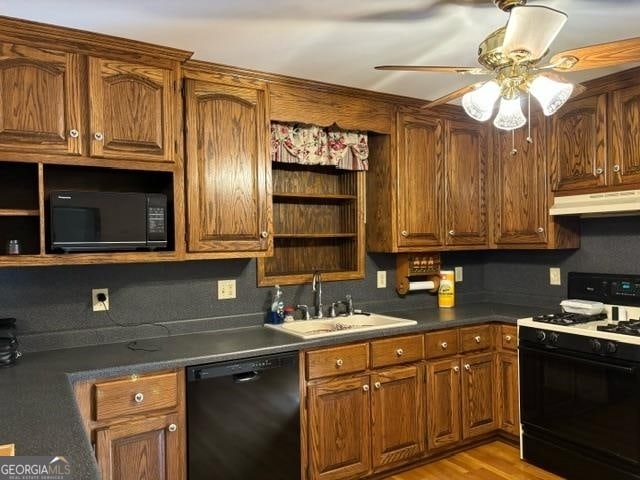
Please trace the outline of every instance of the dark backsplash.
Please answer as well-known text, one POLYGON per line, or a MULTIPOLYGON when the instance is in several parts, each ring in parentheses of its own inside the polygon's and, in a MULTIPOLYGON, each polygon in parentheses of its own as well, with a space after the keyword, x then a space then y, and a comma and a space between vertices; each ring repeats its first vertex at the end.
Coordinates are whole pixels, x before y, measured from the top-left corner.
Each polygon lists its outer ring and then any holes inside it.
MULTIPOLYGON (((0 268, 0 316, 15 316, 18 320, 19 330, 27 349, 56 348, 78 344, 102 343, 165 334, 161 328, 133 325, 151 322, 161 322, 169 327, 172 333, 183 333, 205 329, 240 327, 260 324, 269 301, 271 288, 256 288, 255 260, 222 260, 154 264, 96 265, 60 267, 0 268), (92 312, 90 302, 91 288, 109 288, 111 318, 104 312, 92 312), (217 301, 217 280, 235 278, 237 282, 237 299, 217 301), (113 321, 132 326, 125 328, 114 326, 113 321)), ((464 266, 464 282, 456 284, 458 303, 486 300, 507 303, 547 306, 557 303, 566 293, 566 275, 569 270, 628 273, 640 273, 640 222, 637 216, 583 220, 581 249, 566 251, 514 251, 458 252, 442 255, 445 268, 464 266), (551 265, 562 268, 562 286, 549 286, 548 269, 551 265)), ((418 291, 400 299, 395 292, 395 256, 390 254, 370 254, 367 258, 365 280, 323 283, 323 304, 343 298, 346 293, 352 294, 356 308, 385 311, 434 307, 437 301, 433 294, 418 291), (388 288, 376 289, 376 270, 386 270, 388 288)), ((283 287, 287 304, 312 303, 310 285, 283 287)))

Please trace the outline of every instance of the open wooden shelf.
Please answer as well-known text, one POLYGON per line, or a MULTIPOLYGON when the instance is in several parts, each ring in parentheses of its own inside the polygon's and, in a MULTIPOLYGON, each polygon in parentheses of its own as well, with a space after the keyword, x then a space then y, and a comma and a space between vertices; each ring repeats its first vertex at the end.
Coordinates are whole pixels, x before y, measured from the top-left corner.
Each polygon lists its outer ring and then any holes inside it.
POLYGON ((35 209, 4 209, 0 208, 0 217, 5 216, 39 216, 39 210, 35 209))
POLYGON ((357 195, 331 194, 300 193, 278 192, 273 194, 274 200, 289 200, 293 201, 297 200, 302 201, 316 200, 321 201, 352 201, 357 200, 357 195))
POLYGON ((353 238, 357 237, 357 233, 325 233, 321 234, 307 233, 290 233, 292 234, 284 233, 279 233, 274 235, 274 238, 297 238, 302 239, 306 238, 310 239, 319 238, 353 238))

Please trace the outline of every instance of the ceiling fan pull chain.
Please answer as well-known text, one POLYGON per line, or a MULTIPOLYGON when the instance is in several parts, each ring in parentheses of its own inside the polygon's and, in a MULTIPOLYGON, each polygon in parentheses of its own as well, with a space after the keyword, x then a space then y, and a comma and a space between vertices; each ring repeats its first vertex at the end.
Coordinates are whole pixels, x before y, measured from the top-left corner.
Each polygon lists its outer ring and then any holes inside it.
POLYGON ((533 144, 533 140, 531 136, 531 93, 529 89, 528 94, 528 134, 526 140, 529 144, 533 144))
POLYGON ((518 153, 518 151, 515 147, 515 130, 511 130, 512 136, 512 149, 510 153, 513 157, 514 156, 518 153))

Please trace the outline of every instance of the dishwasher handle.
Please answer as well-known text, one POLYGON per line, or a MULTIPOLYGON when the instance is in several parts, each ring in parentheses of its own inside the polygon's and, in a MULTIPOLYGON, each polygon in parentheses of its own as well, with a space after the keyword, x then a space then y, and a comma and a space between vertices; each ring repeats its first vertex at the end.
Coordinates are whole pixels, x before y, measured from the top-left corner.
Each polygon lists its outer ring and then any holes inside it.
POLYGON ((233 379, 234 383, 246 383, 256 381, 260 379, 260 373, 257 371, 253 371, 249 372, 239 373, 233 375, 233 379))

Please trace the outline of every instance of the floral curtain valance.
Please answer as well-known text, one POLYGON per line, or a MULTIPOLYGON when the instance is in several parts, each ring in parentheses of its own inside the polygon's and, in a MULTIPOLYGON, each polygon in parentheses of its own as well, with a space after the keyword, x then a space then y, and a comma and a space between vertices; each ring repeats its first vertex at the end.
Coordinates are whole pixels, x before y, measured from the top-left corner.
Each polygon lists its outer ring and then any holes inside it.
POLYGON ((369 151, 367 134, 362 132, 332 130, 310 125, 299 125, 271 123, 271 159, 275 162, 296 163, 308 165, 328 165, 347 170, 368 170, 368 159, 369 151))

